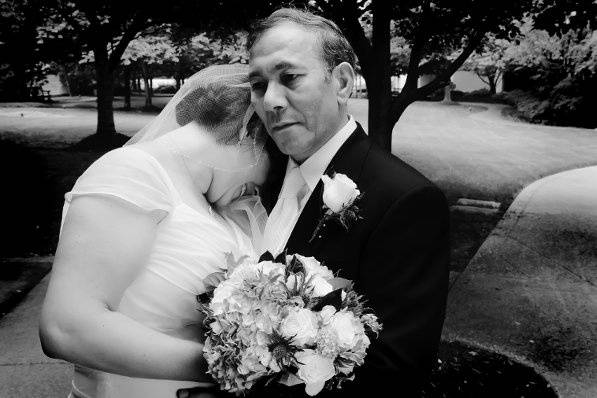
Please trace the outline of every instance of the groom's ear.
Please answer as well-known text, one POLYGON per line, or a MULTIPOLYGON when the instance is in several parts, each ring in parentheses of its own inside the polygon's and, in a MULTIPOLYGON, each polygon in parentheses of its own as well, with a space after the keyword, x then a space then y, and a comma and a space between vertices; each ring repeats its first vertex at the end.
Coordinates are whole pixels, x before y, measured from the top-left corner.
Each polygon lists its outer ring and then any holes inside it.
POLYGON ((351 65, 347 62, 343 62, 338 65, 332 70, 332 76, 336 86, 338 102, 341 105, 345 105, 350 97, 352 93, 354 84, 355 76, 355 72, 351 65))

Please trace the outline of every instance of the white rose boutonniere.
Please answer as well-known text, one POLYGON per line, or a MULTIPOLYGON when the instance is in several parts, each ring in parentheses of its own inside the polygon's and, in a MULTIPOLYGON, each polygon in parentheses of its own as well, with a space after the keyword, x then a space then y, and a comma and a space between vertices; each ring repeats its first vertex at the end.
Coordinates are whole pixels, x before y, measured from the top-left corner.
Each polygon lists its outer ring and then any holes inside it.
POLYGON ((340 213, 345 208, 353 204, 360 194, 356 184, 344 174, 337 173, 331 178, 325 174, 321 177, 324 184, 323 201, 326 207, 335 213, 340 213))
POLYGON ((350 178, 343 174, 339 173, 334 173, 331 177, 325 174, 321 177, 324 185, 323 197, 324 207, 324 214, 322 218, 319 222, 309 242, 315 239, 322 227, 330 220, 336 220, 347 231, 353 223, 362 218, 359 213, 360 211, 356 203, 363 197, 356 184, 350 178))

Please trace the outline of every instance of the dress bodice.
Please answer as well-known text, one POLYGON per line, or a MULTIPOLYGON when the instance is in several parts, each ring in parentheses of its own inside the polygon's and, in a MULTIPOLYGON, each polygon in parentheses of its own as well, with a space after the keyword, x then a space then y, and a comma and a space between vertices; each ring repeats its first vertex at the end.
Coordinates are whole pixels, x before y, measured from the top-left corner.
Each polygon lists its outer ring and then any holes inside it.
MULTIPOLYGON (((187 339, 200 339, 200 329, 201 315, 197 308, 196 296, 206 291, 202 280, 208 275, 226 268, 226 254, 230 253, 237 258, 243 255, 255 256, 250 231, 255 229, 257 224, 264 224, 265 211, 256 197, 243 197, 226 209, 215 211, 210 207, 200 208, 192 207, 184 203, 166 171, 153 156, 141 149, 131 146, 111 151, 96 161, 79 179, 72 190, 66 194, 63 216, 67 213, 70 202, 77 196, 88 195, 98 195, 112 197, 147 212, 160 211, 166 214, 158 224, 155 240, 146 265, 123 294, 118 311, 155 330, 187 339)), ((175 394, 176 389, 184 387, 187 383, 156 380, 134 379, 77 367, 73 384, 73 396, 95 397, 130 396, 160 396, 166 392, 175 394)))

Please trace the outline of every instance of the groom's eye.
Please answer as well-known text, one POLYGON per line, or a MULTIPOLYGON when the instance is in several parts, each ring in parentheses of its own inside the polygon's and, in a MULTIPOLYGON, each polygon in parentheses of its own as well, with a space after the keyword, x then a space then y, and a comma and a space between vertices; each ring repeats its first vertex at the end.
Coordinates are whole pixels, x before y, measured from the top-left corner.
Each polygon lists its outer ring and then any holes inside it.
POLYGON ((266 87, 266 86, 265 82, 261 82, 257 81, 255 82, 251 82, 251 90, 256 93, 262 93, 265 91, 266 87))
POLYGON ((287 73, 286 74, 282 74, 280 77, 281 82, 285 85, 289 86, 292 85, 297 82, 298 78, 302 75, 297 74, 293 74, 287 73))

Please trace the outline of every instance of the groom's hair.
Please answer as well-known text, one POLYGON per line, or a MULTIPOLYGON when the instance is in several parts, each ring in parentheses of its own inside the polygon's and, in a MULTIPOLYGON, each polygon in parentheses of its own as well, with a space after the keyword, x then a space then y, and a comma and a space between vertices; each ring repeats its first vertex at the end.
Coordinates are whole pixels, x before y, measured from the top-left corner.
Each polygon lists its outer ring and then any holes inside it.
POLYGON ((314 31, 317 35, 321 50, 322 59, 330 71, 342 62, 348 62, 354 69, 356 61, 356 57, 352 47, 338 26, 333 22, 325 18, 307 11, 291 8, 281 8, 267 17, 256 22, 248 36, 247 41, 247 48, 250 53, 253 46, 266 31, 284 22, 291 22, 301 26, 308 31, 314 31))

